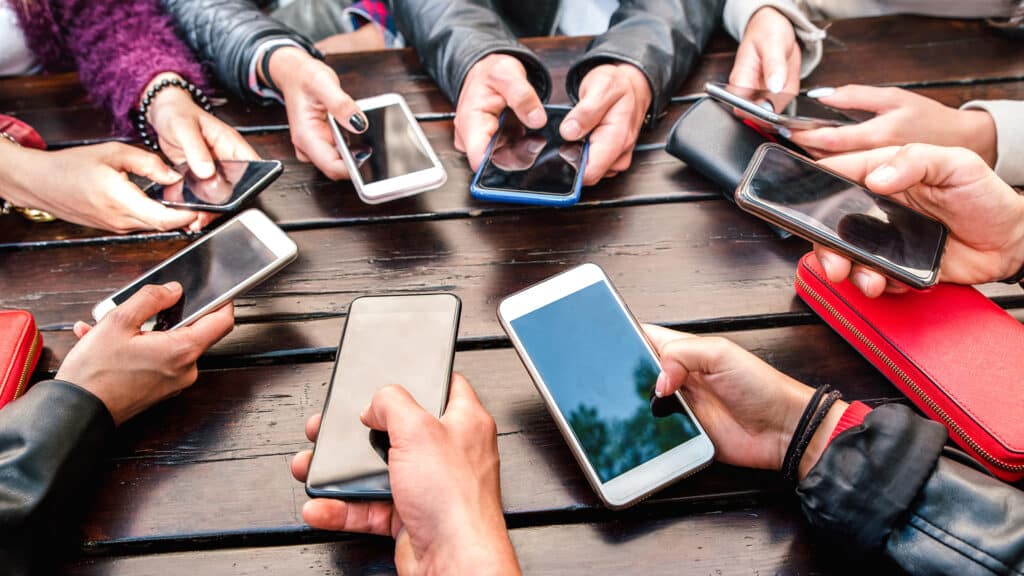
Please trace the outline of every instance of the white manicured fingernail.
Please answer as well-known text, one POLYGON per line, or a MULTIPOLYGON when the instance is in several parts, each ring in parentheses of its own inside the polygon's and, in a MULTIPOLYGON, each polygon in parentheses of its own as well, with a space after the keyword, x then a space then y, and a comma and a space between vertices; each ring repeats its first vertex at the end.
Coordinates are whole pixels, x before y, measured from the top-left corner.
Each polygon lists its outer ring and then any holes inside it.
POLYGON ((769 101, 766 100, 759 103, 759 106, 768 111, 773 112, 774 108, 773 104, 769 101))
POLYGON ((884 165, 877 169, 870 174, 869 178, 873 183, 880 184, 884 184, 890 182, 895 179, 897 175, 897 170, 892 166, 888 165, 884 165))
POLYGON ((769 91, 776 94, 782 92, 785 85, 786 78, 784 74, 780 73, 774 73, 769 78, 767 84, 769 91))
POLYGON ((829 87, 821 87, 808 91, 806 94, 807 97, 815 99, 825 98, 831 96, 835 93, 835 88, 829 87))
POLYGON ((788 139, 792 137, 792 133, 791 130, 785 127, 779 127, 778 130, 778 134, 784 138, 788 139))

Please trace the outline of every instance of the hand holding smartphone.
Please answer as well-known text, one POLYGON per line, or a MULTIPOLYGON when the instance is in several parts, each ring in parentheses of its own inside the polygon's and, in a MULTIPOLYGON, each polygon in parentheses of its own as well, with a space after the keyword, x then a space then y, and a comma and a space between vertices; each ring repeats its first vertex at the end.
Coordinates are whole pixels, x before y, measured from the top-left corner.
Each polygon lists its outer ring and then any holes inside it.
POLYGON ((767 124, 778 130, 806 130, 827 127, 836 127, 856 124, 869 119, 874 115, 866 112, 849 110, 843 111, 827 106, 812 98, 797 94, 775 93, 765 90, 746 88, 715 82, 705 83, 705 90, 710 97, 732 107, 735 114, 743 118, 767 124))
POLYGON ((603 271, 594 264, 583 264, 508 297, 499 304, 498 317, 593 489, 609 508, 622 508, 635 503, 661 488, 706 466, 714 458, 714 446, 679 393, 658 400, 653 393, 660 370, 659 360, 648 340, 603 271))
POLYGON ((148 197, 167 206, 210 212, 228 213, 238 210, 243 204, 273 183, 283 173, 283 164, 279 161, 242 161, 229 160, 215 162, 215 172, 211 178, 200 179, 183 163, 173 168, 184 176, 182 180, 174 184, 166 185, 151 182, 142 189, 148 197))
POLYGON ((360 414, 379 389, 391 384, 402 385, 428 413, 440 417, 446 406, 461 307, 459 299, 451 294, 360 297, 351 303, 339 346, 333 375, 324 406, 320 428, 307 476, 306 491, 309 496, 352 500, 389 499, 391 494, 386 458, 388 452, 387 435, 370 431, 360 420, 360 414))
POLYGON ((742 208, 776 225, 808 240, 828 247, 862 264, 915 288, 924 289, 936 283, 948 232, 942 223, 901 204, 879 195, 777 144, 763 144, 756 152, 736 193, 737 204, 742 208))
POLYGON ((561 138, 559 127, 571 108, 559 106, 546 106, 548 121, 544 127, 536 130, 527 128, 509 109, 502 114, 497 131, 494 135, 471 185, 471 194, 475 199, 513 203, 564 206, 576 203, 580 195, 589 147, 588 140, 568 142, 561 138))
POLYGON ((277 273, 297 256, 297 245, 260 210, 250 209, 238 215, 147 272, 124 288, 97 304, 92 311, 93 318, 98 321, 146 285, 178 281, 183 287, 182 298, 173 306, 163 311, 144 325, 143 330, 171 330, 188 325, 204 315, 216 309, 277 273))

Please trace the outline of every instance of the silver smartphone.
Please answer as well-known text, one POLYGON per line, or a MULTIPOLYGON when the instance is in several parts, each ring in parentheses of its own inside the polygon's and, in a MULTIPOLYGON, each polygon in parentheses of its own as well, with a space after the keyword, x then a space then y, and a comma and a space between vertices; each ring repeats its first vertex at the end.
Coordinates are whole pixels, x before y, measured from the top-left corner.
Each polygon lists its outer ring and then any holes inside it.
POLYGON ((378 390, 390 384, 402 385, 428 413, 440 417, 446 407, 461 308, 461 301, 454 294, 423 294, 419 295, 376 296, 357 298, 351 303, 338 350, 334 371, 323 409, 320 429, 307 476, 306 491, 309 496, 356 500, 389 499, 391 494, 386 458, 389 445, 386 434, 371 431, 361 423, 359 416, 378 390))
POLYGON ((447 173, 429 143, 403 97, 397 94, 386 94, 355 101, 368 120, 368 129, 359 135, 340 128, 336 119, 331 116, 330 121, 337 149, 345 162, 353 184, 362 200, 367 203, 376 204, 416 194, 442 186, 447 181, 447 173))
POLYGON ((714 457, 714 446, 679 393, 659 400, 652 394, 660 369, 659 359, 648 340, 601 268, 593 264, 583 264, 510 296, 500 303, 497 315, 593 489, 608 508, 623 508, 635 503, 657 490, 708 465, 714 457))
POLYGON ((710 97, 733 107, 733 112, 740 116, 763 122, 773 126, 794 130, 806 130, 824 127, 835 127, 851 125, 870 119, 874 115, 867 112, 850 110, 840 110, 825 105, 815 99, 797 94, 785 93, 775 93, 765 90, 747 88, 709 81, 705 86, 705 91, 710 97))
POLYGON ((132 296, 145 285, 178 281, 183 287, 182 297, 175 305, 161 312, 146 324, 143 329, 170 330, 189 325, 202 316, 216 309, 272 276, 296 258, 298 250, 294 242, 261 211, 250 209, 238 215, 149 271, 95 306, 91 312, 95 320, 100 321, 105 315, 132 296))

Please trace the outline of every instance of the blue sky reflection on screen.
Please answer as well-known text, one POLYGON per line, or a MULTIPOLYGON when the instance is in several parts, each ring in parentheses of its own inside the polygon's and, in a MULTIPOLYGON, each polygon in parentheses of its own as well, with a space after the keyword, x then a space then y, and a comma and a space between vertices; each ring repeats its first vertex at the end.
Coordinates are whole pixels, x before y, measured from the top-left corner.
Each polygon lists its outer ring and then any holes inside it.
POLYGON ((564 298, 511 321, 512 327, 577 437, 603 483, 697 436, 696 426, 683 412, 656 419, 650 412, 650 394, 660 369, 621 310, 609 288, 604 282, 599 281, 564 298))

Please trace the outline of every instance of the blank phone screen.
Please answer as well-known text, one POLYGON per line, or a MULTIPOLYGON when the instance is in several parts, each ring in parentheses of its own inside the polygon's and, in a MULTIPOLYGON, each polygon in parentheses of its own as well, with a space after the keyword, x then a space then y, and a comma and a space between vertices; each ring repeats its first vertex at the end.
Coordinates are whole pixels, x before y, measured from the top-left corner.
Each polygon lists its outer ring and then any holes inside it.
POLYGON ((599 281, 580 290, 511 321, 511 326, 601 481, 606 482, 685 443, 699 434, 698 428, 674 395, 656 400, 652 393, 661 368, 606 282, 599 281))
POLYGON ((230 290, 254 276, 277 259, 274 253, 241 221, 235 220, 218 229, 205 241, 195 244, 194 248, 167 262, 145 277, 114 296, 113 300, 118 306, 147 284, 162 284, 173 281, 179 282, 183 288, 183 296, 174 306, 157 314, 155 330, 166 330, 205 307, 230 290))
POLYGON ((358 417, 379 389, 392 384, 403 386, 429 414, 441 416, 446 402, 459 316, 459 301, 450 294, 368 297, 356 299, 351 306, 340 346, 327 402, 308 479, 310 488, 346 494, 387 494, 390 490, 386 464, 379 445, 375 447, 369 430, 358 417))
POLYGON ((183 179, 177 183, 166 186, 154 183, 145 189, 145 193, 154 200, 182 206, 207 207, 216 207, 229 206, 251 192, 273 172, 278 169, 278 162, 219 161, 214 163, 216 169, 213 177, 206 179, 199 179, 184 164, 174 168, 183 175, 183 179))
POLYGON ((584 146, 583 142, 566 142, 560 137, 559 128, 567 113, 565 110, 547 109, 548 123, 543 129, 535 130, 526 128, 513 113, 506 111, 490 152, 486 159, 477 184, 481 188, 506 191, 522 191, 545 194, 570 196, 574 194, 584 146))
POLYGON ((431 168, 433 164, 429 155, 413 128, 413 120, 398 103, 363 111, 369 124, 367 130, 361 134, 356 134, 343 130, 349 150, 359 168, 360 177, 367 184, 402 176, 431 168))
POLYGON ((923 280, 930 278, 940 262, 946 237, 945 228, 941 223, 911 209, 822 170, 816 164, 771 147, 763 156, 746 192, 757 203, 816 236, 828 238, 835 243, 852 247, 923 280))

